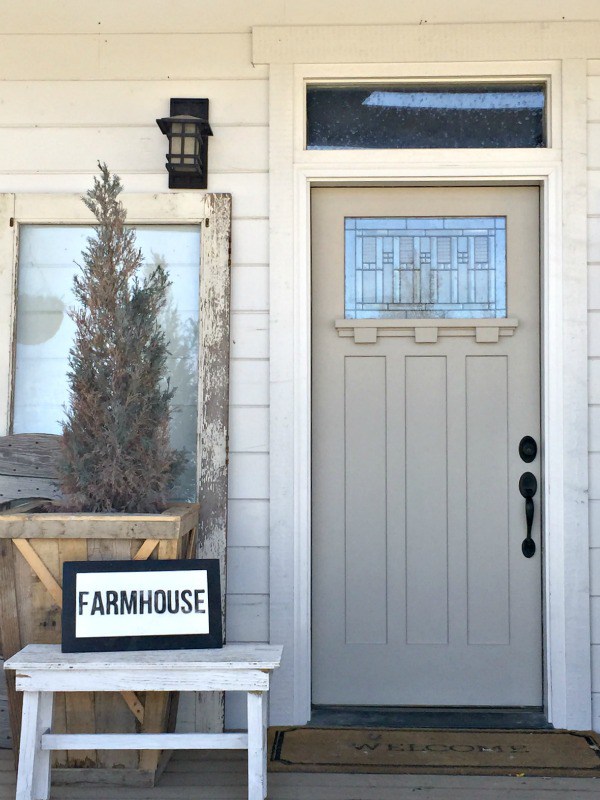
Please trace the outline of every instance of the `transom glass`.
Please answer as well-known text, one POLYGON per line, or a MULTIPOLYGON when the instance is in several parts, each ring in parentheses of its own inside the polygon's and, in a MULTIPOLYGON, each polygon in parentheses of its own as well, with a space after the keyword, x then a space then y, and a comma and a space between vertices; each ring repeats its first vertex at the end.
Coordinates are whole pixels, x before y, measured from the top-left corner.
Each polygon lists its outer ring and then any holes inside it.
POLYGON ((544 84, 507 83, 501 84, 383 84, 308 85, 306 96, 307 130, 307 149, 410 148, 534 148, 547 146, 545 124, 546 97, 544 84))

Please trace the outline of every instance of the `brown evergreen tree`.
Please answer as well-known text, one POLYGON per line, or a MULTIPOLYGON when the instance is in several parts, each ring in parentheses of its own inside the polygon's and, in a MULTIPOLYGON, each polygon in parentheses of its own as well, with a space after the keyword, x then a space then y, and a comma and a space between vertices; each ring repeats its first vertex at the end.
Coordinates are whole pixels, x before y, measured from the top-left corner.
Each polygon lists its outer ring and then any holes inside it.
POLYGON ((110 173, 105 164, 99 164, 101 174, 83 200, 98 222, 83 252, 80 273, 74 280, 74 292, 80 304, 69 313, 76 324, 75 340, 69 355, 69 405, 62 435, 64 462, 63 491, 70 507, 86 511, 153 512, 164 507, 168 491, 183 466, 183 455, 169 446, 170 403, 173 393, 166 378, 167 341, 158 320, 165 303, 169 282, 163 266, 157 265, 145 279, 141 275, 143 257, 136 245, 135 230, 125 227, 126 212, 118 197, 123 189, 119 177, 110 173))

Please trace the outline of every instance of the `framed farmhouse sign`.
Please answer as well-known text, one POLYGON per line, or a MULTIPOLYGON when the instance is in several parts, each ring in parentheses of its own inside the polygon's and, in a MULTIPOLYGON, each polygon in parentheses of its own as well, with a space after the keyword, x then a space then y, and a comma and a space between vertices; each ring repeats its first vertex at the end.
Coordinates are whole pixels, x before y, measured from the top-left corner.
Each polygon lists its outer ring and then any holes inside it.
POLYGON ((62 652, 129 651, 133 650, 222 648, 222 628, 219 561, 215 559, 192 559, 187 560, 114 561, 94 562, 64 562, 63 574, 62 652))

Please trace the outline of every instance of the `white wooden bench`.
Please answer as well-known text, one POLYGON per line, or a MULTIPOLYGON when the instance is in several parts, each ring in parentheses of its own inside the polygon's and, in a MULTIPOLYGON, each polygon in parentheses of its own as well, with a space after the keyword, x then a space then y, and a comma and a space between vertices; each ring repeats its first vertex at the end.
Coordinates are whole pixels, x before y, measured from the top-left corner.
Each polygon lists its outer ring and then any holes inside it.
POLYGON ((282 647, 267 645, 227 645, 218 650, 198 650, 63 654, 59 645, 29 645, 5 662, 5 669, 16 670, 16 689, 24 693, 16 800, 48 800, 50 789, 50 750, 103 749, 248 749, 248 800, 265 800, 267 789, 266 765, 267 707, 270 672, 280 666, 282 647), (54 692, 93 691, 242 691, 247 692, 248 733, 56 734, 51 732, 54 692))

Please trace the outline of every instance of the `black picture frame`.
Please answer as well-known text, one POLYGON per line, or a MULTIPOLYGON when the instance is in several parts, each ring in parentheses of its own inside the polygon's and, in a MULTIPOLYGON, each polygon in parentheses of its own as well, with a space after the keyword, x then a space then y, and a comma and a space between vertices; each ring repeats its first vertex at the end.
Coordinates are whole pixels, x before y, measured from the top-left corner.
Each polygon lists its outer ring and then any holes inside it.
POLYGON ((62 648, 64 653, 106 652, 147 650, 168 650, 221 648, 223 644, 219 559, 157 560, 153 559, 145 561, 81 561, 63 562, 62 648), (163 634, 136 636, 114 636, 76 637, 76 578, 79 573, 96 573, 178 571, 206 571, 208 590, 209 633, 205 634, 163 634))

